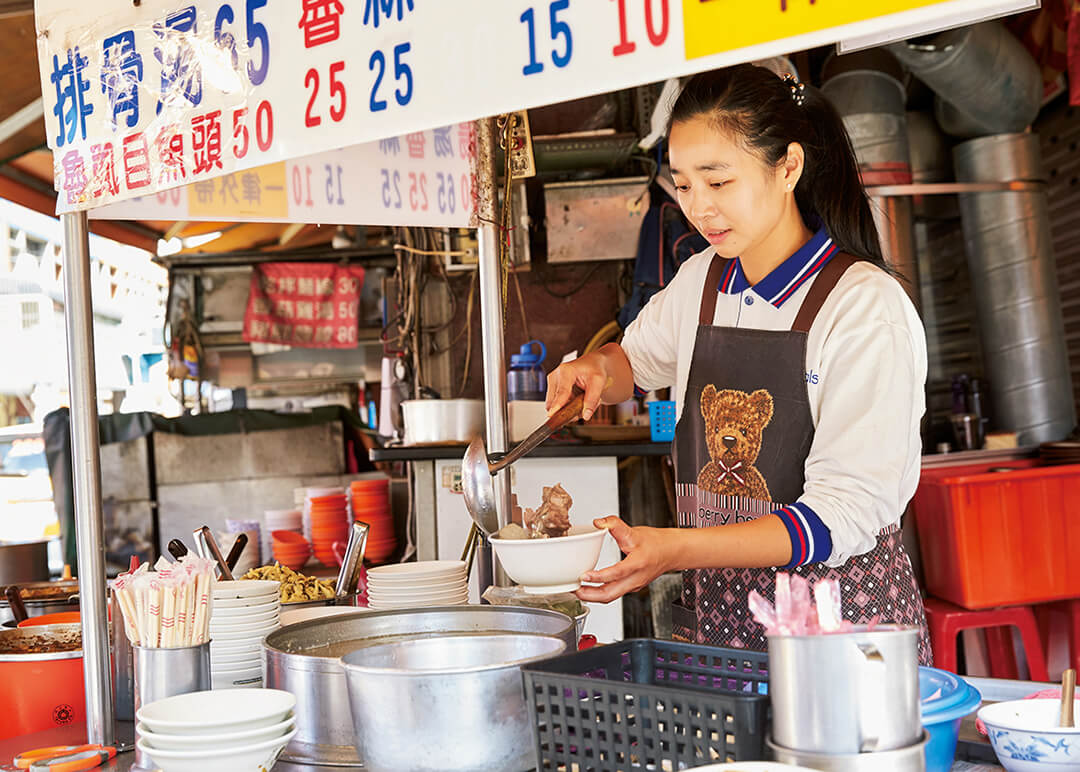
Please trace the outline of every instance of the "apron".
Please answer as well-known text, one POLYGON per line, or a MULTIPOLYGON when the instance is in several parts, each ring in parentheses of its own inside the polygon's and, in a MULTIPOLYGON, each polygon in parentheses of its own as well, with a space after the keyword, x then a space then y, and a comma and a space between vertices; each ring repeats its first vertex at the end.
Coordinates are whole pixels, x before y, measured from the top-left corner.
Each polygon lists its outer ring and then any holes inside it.
MULTIPOLYGON (((755 519, 795 502, 803 492, 805 463, 814 435, 805 370, 807 333, 826 299, 854 258, 839 252, 818 272, 790 331, 744 329, 712 325, 720 280, 730 260, 714 256, 702 295, 698 328, 681 417, 677 424, 673 448, 679 528, 721 526, 755 519)), ((812 584, 826 578, 840 581, 844 619, 860 625, 879 615, 879 621, 920 627, 919 663, 932 664, 922 598, 896 524, 879 533, 875 548, 835 569, 819 563, 791 569, 812 584)), ((762 651, 768 649, 763 627, 750 615, 747 596, 752 588, 774 604, 776 568, 684 570, 682 595, 673 608, 673 637, 691 642, 762 651)))

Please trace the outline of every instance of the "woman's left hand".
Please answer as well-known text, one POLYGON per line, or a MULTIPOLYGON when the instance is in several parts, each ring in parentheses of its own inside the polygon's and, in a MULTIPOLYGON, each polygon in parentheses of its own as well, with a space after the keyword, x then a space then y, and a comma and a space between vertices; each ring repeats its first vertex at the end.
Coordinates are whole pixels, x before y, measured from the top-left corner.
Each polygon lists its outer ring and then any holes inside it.
POLYGON ((598 583, 599 587, 582 586, 576 593, 580 600, 592 602, 609 602, 629 593, 640 589, 662 574, 675 568, 677 529, 644 527, 632 527, 617 517, 605 517, 594 521, 595 527, 608 529, 626 558, 607 568, 587 572, 580 577, 583 582, 598 583))

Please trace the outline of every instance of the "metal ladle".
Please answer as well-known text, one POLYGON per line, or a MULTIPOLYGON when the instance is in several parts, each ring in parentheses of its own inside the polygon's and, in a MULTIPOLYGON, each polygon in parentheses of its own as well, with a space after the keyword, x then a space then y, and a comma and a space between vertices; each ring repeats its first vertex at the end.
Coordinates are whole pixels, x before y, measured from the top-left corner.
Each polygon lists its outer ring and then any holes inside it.
POLYGON ((467 508, 474 521, 487 537, 499 530, 492 476, 532 451, 552 434, 581 416, 584 405, 584 392, 575 386, 570 400, 524 440, 494 463, 490 462, 482 436, 476 436, 469 445, 462 460, 462 488, 467 508))

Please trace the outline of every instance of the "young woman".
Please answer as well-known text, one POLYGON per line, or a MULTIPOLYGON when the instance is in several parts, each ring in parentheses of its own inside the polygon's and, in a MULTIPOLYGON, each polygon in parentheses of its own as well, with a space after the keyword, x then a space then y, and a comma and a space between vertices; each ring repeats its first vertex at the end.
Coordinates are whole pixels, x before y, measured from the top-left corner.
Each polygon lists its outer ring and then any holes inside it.
POLYGON ((679 416, 674 444, 678 529, 631 527, 615 517, 598 520, 596 525, 609 528, 626 557, 613 567, 585 574, 581 599, 605 602, 640 588, 664 572, 683 569, 685 586, 673 618, 676 637, 703 643, 764 650, 767 640, 746 606, 751 588, 772 599, 776 569, 791 570, 813 581, 827 577, 840 579, 845 618, 857 623, 872 620, 922 626, 920 661, 931 663, 923 606, 899 530, 900 518, 919 481, 926 360, 925 336, 915 308, 882 259, 878 237, 849 140, 839 115, 818 92, 759 67, 744 65, 691 77, 674 106, 669 137, 670 164, 681 210, 713 246, 689 260, 628 328, 621 345, 611 344, 556 369, 549 378, 548 409, 565 404, 575 383, 586 391, 586 419, 602 403, 619 403, 638 389, 673 387, 679 416))

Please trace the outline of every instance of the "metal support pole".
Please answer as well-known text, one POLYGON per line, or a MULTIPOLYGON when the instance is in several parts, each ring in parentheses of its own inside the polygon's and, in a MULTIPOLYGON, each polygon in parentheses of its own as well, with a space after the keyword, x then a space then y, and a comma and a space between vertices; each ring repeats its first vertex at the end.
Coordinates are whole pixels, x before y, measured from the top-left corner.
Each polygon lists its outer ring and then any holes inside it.
MULTIPOLYGON (((501 454, 508 451, 506 363, 504 345, 504 325, 500 275, 499 254, 495 207, 497 196, 495 162, 497 145, 495 119, 489 118, 477 121, 477 171, 478 257, 483 379, 485 399, 486 447, 489 454, 501 454)), ((510 523, 511 513, 510 469, 505 469, 493 478, 499 527, 510 523)), ((496 565, 494 572, 496 584, 503 585, 509 583, 496 565)))
POLYGON ((87 214, 82 212, 61 215, 64 231, 63 265, 74 501, 86 706, 87 741, 114 746, 115 729, 106 604, 106 578, 105 574, 94 335, 87 214))

